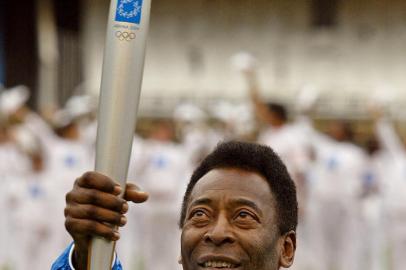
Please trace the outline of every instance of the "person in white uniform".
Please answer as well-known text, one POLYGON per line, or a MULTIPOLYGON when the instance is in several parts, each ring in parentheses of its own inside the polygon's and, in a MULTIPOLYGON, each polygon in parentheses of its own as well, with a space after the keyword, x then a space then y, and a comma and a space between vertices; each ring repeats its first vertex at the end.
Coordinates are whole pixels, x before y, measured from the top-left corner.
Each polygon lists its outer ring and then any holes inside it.
POLYGON ((94 165, 92 158, 92 154, 89 150, 87 145, 81 139, 79 131, 79 127, 73 116, 66 110, 60 110, 54 115, 53 124, 54 129, 57 136, 52 141, 52 151, 50 161, 50 167, 61 169, 63 172, 63 179, 68 179, 69 184, 71 184, 72 175, 76 174, 80 170, 92 168, 94 165))
POLYGON ((397 270, 404 269, 406 262, 406 258, 404 255, 406 248, 406 204, 405 200, 406 188, 406 150, 391 121, 386 117, 380 116, 376 118, 375 127, 376 135, 381 146, 386 155, 385 165, 387 169, 385 172, 385 177, 382 183, 384 220, 386 221, 384 225, 389 249, 390 258, 389 262, 393 270, 397 270))
MULTIPOLYGON (((216 120, 218 124, 217 133, 225 140, 240 140, 251 141, 255 139, 255 131, 254 133, 256 127, 255 120, 254 108, 250 102, 241 102, 237 103, 224 100, 219 100, 212 103, 209 108, 211 116, 216 120)), ((219 142, 217 140, 216 144, 219 142)))
POLYGON ((5 117, 10 126, 17 126, 25 129, 36 137, 40 142, 43 148, 45 161, 47 164, 51 152, 53 151, 52 142, 55 136, 51 127, 46 121, 28 107, 27 104, 30 94, 29 89, 22 85, 20 85, 3 91, 0 95, 0 111, 5 117))
POLYGON ((353 269, 361 269, 360 240, 361 227, 360 223, 362 186, 365 169, 366 156, 362 149, 351 142, 351 129, 347 123, 340 121, 331 121, 328 136, 315 131, 311 137, 316 159, 311 173, 312 181, 309 196, 309 225, 312 229, 311 242, 311 252, 318 255, 313 262, 313 269, 327 270, 334 269, 344 270, 353 269))
POLYGON ((383 230, 384 232, 383 192, 383 182, 387 180, 388 170, 388 162, 387 155, 378 142, 373 134, 367 141, 366 144, 367 159, 363 177, 363 184, 361 198, 361 227, 363 228, 361 234, 362 239, 361 242, 362 269, 380 270, 384 269, 385 244, 383 230))
POLYGON ((0 220, 0 237, 2 240, 0 243, 0 269, 11 264, 10 257, 10 248, 9 244, 11 240, 10 234, 11 222, 10 212, 8 206, 8 201, 7 196, 9 192, 9 184, 15 179, 21 179, 21 176, 26 174, 29 169, 29 159, 18 148, 16 144, 12 140, 9 128, 3 120, 0 124, 0 216, 2 217, 0 220))
POLYGON ((268 145, 274 149, 285 163, 289 172, 297 185, 299 202, 304 210, 305 207, 306 189, 306 185, 304 176, 306 167, 310 157, 308 143, 298 132, 298 126, 294 123, 288 123, 288 113, 285 107, 281 104, 273 102, 266 103, 260 96, 256 68, 256 60, 251 56, 246 53, 241 55, 236 55, 234 60, 236 65, 244 75, 247 83, 249 93, 257 119, 265 125, 264 129, 260 131, 257 141, 262 144, 268 145))
POLYGON ((8 256, 7 257, 7 265, 14 267, 11 269, 31 269, 36 270, 45 269, 51 263, 51 259, 50 255, 67 243, 57 243, 55 240, 64 232, 59 228, 63 224, 63 220, 57 224, 53 221, 58 220, 54 217, 64 208, 53 209, 55 201, 51 198, 55 195, 52 183, 57 177, 57 175, 52 175, 45 165, 42 147, 40 142, 35 135, 29 132, 26 128, 20 126, 13 129, 12 135, 20 151, 25 154, 30 163, 30 168, 23 174, 11 174, 6 178, 7 184, 4 193, 4 203, 8 210, 3 217, 7 220, 7 237, 2 239, 7 245, 8 256), (53 217, 49 219, 43 219, 44 216, 53 217), (58 228, 55 233, 55 228, 58 228))
MULTIPOLYGON (((130 177, 138 182, 142 188, 150 190, 150 200, 145 209, 131 212, 128 217, 128 222, 129 230, 140 229, 140 234, 131 236, 136 237, 143 245, 139 250, 142 262, 135 262, 139 265, 142 264, 146 270, 170 270, 181 269, 176 259, 180 255, 179 235, 179 231, 177 227, 178 208, 181 203, 181 197, 186 187, 186 183, 189 173, 192 169, 189 158, 185 150, 184 146, 173 142, 174 136, 172 123, 167 121, 159 121, 155 122, 153 128, 148 137, 138 149, 136 168, 130 168, 130 177), (139 228, 130 228, 135 224, 139 224, 139 228), (156 254, 161 254, 157 258, 156 254)), ((128 261, 122 263, 126 268, 127 264, 134 265, 134 262, 128 261)), ((126 246, 131 246, 135 238, 131 243, 126 246)))
POLYGON ((202 109, 196 105, 188 102, 179 104, 175 109, 173 113, 173 119, 175 123, 175 128, 176 134, 186 151, 190 161, 194 164, 198 164, 203 157, 213 149, 217 144, 220 141, 225 138, 222 134, 208 125, 209 115, 202 109))
POLYGON ((74 95, 68 99, 65 106, 65 110, 69 113, 76 123, 78 127, 79 131, 79 138, 84 144, 88 146, 91 153, 94 153, 95 149, 97 133, 97 124, 96 115, 97 105, 97 101, 96 97, 88 95, 74 95))
MULTIPOLYGON (((47 169, 51 175, 57 175, 53 184, 53 194, 55 194, 54 198, 53 207, 58 211, 64 208, 64 195, 68 189, 72 186, 73 180, 76 174, 81 171, 94 168, 94 153, 89 151, 88 145, 81 140, 79 129, 74 117, 66 110, 60 110, 53 115, 52 124, 55 134, 49 139, 47 143, 49 151, 48 150, 47 169)), ((59 239, 53 240, 62 245, 68 241, 67 235, 59 231, 59 239)), ((63 216, 58 215, 53 219, 56 230, 63 222, 63 216)))
MULTIPOLYGON (((2 261, 6 261, 7 265, 16 265, 17 269, 44 269, 50 264, 49 255, 67 244, 69 240, 68 236, 63 230, 63 216, 54 213, 60 213, 64 207, 64 195, 72 184, 72 177, 81 171, 94 168, 88 153, 78 142, 74 126, 71 121, 72 117, 68 121, 63 117, 54 120, 55 127, 60 131, 59 136, 55 134, 50 126, 38 115, 30 110, 26 105, 29 95, 28 88, 20 86, 2 92, 0 96, 0 113, 3 117, 2 132, 4 140, 0 145, 0 161, 1 189, 4 193, 4 204, 16 208, 12 216, 5 213, 1 223, 5 237, 0 247, 0 254, 8 253, 0 258, 0 266, 2 261), (9 254, 17 254, 15 250, 24 250, 25 258, 16 258, 9 254), (54 217, 44 222, 36 218, 46 215, 54 217), (36 262, 30 264, 26 260, 36 262)), ((59 117, 59 113, 54 115, 59 117)))
POLYGON ((26 104, 30 96, 29 90, 26 86, 21 85, 8 89, 4 91, 0 94, 0 108, 1 112, 5 115, 8 121, 12 124, 21 124, 31 132, 36 135, 41 142, 46 146, 45 144, 50 136, 51 138, 53 134, 51 127, 37 114, 31 110, 29 108, 26 104))

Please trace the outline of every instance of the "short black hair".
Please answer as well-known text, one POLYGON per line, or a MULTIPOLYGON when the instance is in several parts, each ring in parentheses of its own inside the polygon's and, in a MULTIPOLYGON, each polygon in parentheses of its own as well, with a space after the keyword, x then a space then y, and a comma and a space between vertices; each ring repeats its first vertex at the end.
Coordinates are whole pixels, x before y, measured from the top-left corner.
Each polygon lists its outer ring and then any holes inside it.
POLYGON ((186 216, 186 212, 192 190, 197 182, 206 174, 213 169, 224 168, 237 168, 257 173, 264 177, 268 183, 272 192, 276 199, 276 205, 278 216, 278 223, 281 234, 285 233, 291 230, 296 230, 298 219, 298 206, 296 194, 296 187, 288 172, 286 167, 279 157, 270 147, 258 144, 238 141, 230 141, 218 144, 215 150, 206 157, 195 170, 192 175, 186 190, 183 200, 179 225, 182 229, 186 216))
POLYGON ((270 102, 266 104, 269 111, 277 116, 280 120, 287 121, 288 119, 288 114, 286 108, 282 104, 271 102, 270 102))

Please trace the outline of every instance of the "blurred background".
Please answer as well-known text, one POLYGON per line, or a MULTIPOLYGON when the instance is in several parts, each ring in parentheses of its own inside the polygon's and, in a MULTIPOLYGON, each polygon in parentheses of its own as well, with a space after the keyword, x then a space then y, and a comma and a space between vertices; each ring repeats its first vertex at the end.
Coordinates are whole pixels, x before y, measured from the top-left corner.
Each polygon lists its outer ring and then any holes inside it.
MULTIPOLYGON (((129 177, 151 193, 151 201, 144 206, 131 210, 118 247, 119 255, 126 269, 178 269, 179 244, 178 211, 185 186, 194 167, 221 140, 236 139, 261 142, 274 148, 285 162, 298 187, 300 210, 298 250, 293 269, 306 270, 377 269, 400 270, 406 263, 406 212, 406 114, 403 109, 406 103, 406 2, 401 0, 295 0, 193 0, 153 0, 142 93, 129 173, 129 177)), ((0 230, 0 269, 46 269, 71 240, 64 229, 64 197, 77 177, 94 166, 98 98, 109 0, 26 0, 0 2, 0 230)))

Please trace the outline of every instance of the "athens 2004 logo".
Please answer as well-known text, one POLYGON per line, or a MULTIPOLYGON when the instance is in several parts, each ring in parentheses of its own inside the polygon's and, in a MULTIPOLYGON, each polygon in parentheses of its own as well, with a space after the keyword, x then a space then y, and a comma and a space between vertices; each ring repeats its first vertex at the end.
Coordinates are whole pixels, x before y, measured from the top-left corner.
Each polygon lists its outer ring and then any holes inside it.
POLYGON ((141 19, 142 4, 142 0, 118 0, 117 6, 116 17, 116 21, 123 22, 134 23, 139 24, 141 19))

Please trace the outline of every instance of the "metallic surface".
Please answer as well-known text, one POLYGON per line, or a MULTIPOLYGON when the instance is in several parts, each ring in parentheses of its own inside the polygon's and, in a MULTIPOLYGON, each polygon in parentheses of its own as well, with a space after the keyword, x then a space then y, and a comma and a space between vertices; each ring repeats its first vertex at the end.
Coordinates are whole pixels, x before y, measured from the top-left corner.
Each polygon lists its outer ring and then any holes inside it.
MULTIPOLYGON (((140 25, 116 22, 115 19, 117 0, 111 1, 102 74, 101 90, 96 151, 96 171, 105 174, 124 186, 126 182, 127 173, 136 121, 136 117, 142 81, 145 55, 146 39, 148 29, 150 8, 150 0, 144 0, 140 25), (116 36, 118 31, 126 31, 135 35, 135 39, 123 40, 116 36)), ((110 270, 114 251, 114 243, 97 237, 92 240, 89 256, 89 264, 88 269, 95 270, 110 270)))

